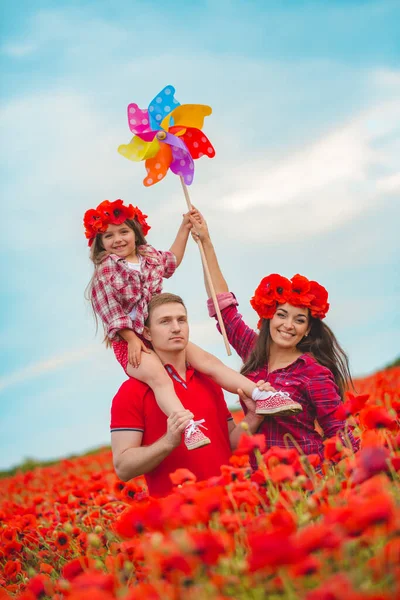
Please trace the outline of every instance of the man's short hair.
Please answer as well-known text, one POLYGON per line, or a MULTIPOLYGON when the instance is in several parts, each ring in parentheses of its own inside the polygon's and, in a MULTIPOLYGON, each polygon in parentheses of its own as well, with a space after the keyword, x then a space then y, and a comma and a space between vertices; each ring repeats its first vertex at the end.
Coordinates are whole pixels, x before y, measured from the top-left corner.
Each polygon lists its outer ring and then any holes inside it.
POLYGON ((153 296, 149 303, 148 308, 148 316, 145 322, 145 326, 149 326, 151 314, 154 309, 158 307, 166 304, 175 303, 180 303, 184 308, 187 313, 187 309, 181 297, 177 295, 170 293, 166 292, 153 296))

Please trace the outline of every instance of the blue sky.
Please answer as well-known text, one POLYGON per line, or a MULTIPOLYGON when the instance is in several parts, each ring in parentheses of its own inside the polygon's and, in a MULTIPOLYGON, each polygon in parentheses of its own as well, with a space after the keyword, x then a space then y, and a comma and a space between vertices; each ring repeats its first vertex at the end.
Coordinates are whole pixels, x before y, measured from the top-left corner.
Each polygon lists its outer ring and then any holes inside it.
MULTIPOLYGON (((0 470, 30 456, 43 459, 81 451, 109 441, 109 409, 112 397, 125 376, 111 353, 103 347, 82 293, 92 273, 81 223, 84 211, 104 199, 122 198, 142 208, 153 227, 147 240, 160 249, 170 247, 185 207, 178 179, 171 174, 152 189, 143 188, 144 166, 124 160, 115 149, 130 140, 125 107, 132 101, 144 107, 168 83, 174 84, 179 102, 211 104, 213 112, 203 127, 216 149, 216 159, 198 161, 190 196, 208 220, 223 271, 249 324, 255 326, 257 318, 248 301, 261 278, 272 271, 289 276, 299 272, 327 286, 332 307, 327 320, 348 352, 355 375, 370 373, 399 355, 399 326, 400 112, 400 5, 398 1, 208 1, 163 3, 146 1, 21 2, 2 4, 0 60, 1 76, 1 188, 3 198, 1 323, 0 420, 0 470)), ((181 294, 189 305, 192 339, 239 369, 238 357, 225 358, 223 345, 207 315, 197 247, 190 245, 182 265, 163 289, 181 294)))

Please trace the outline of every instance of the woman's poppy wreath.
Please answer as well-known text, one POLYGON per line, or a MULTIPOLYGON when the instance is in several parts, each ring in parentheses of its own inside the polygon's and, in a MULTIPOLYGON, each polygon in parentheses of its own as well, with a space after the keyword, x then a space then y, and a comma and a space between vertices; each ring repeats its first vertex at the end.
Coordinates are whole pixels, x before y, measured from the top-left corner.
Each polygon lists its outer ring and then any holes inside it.
POLYGON ((294 275, 290 280, 278 274, 271 274, 262 279, 253 296, 250 301, 252 306, 260 317, 258 327, 260 328, 262 319, 271 319, 274 315, 279 304, 288 303, 297 307, 305 307, 309 309, 312 317, 320 319, 325 318, 330 306, 328 302, 328 293, 326 289, 315 281, 310 281, 305 277, 298 274, 294 275))
POLYGON ((112 202, 105 200, 98 205, 96 209, 90 209, 85 212, 83 221, 85 229, 85 235, 88 240, 88 245, 91 246, 97 234, 104 233, 107 229, 108 225, 112 224, 119 225, 128 219, 137 221, 140 225, 144 236, 146 236, 151 227, 146 222, 147 215, 143 214, 140 209, 130 204, 127 207, 120 198, 112 202))

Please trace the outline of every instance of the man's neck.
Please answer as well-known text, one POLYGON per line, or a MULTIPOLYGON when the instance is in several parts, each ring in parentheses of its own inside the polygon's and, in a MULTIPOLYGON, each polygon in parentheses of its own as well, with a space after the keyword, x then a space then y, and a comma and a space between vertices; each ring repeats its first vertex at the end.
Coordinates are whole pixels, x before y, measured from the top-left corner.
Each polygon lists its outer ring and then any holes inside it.
POLYGON ((155 350, 163 365, 169 364, 173 367, 183 380, 186 380, 186 350, 182 350, 175 352, 162 352, 155 350))

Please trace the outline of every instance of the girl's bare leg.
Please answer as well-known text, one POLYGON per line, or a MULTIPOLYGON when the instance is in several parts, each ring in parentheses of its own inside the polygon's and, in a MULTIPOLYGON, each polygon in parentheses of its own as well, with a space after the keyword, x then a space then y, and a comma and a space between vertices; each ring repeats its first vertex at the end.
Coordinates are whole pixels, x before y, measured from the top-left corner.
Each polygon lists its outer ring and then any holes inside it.
POLYGON ((205 351, 190 341, 187 347, 187 358, 189 363, 197 370, 208 376, 212 379, 225 390, 236 394, 238 389, 242 389, 247 396, 251 397, 253 392, 257 387, 255 383, 241 374, 227 366, 219 359, 213 355, 205 351))
POLYGON ((240 388, 245 394, 256 402, 255 413, 260 414, 282 416, 287 414, 291 415, 302 410, 302 405, 292 399, 289 395, 281 392, 277 393, 275 389, 264 383, 260 391, 256 384, 243 375, 226 366, 223 362, 213 355, 203 350, 189 341, 187 348, 187 358, 191 365, 197 370, 207 375, 225 390, 236 394, 240 388))
MULTIPOLYGON (((142 353, 140 366, 135 368, 128 363, 127 370, 128 375, 133 378, 145 383, 153 390, 157 404, 168 418, 172 413, 186 410, 175 392, 174 386, 171 379, 165 370, 158 356, 152 351, 150 354, 142 353)), ((194 415, 190 412, 190 421, 185 430, 184 438, 186 447, 190 450, 199 448, 210 443, 210 439, 203 433, 199 426, 203 426, 201 421, 194 421, 194 415)))
MULTIPOLYGON (((153 390, 158 406, 168 418, 172 414, 170 413, 186 410, 175 392, 173 383, 157 355, 153 351, 149 354, 143 352, 141 356, 141 364, 136 369, 128 362, 127 371, 129 376, 146 384, 153 390)), ((195 416, 192 414, 191 419, 195 416)))

